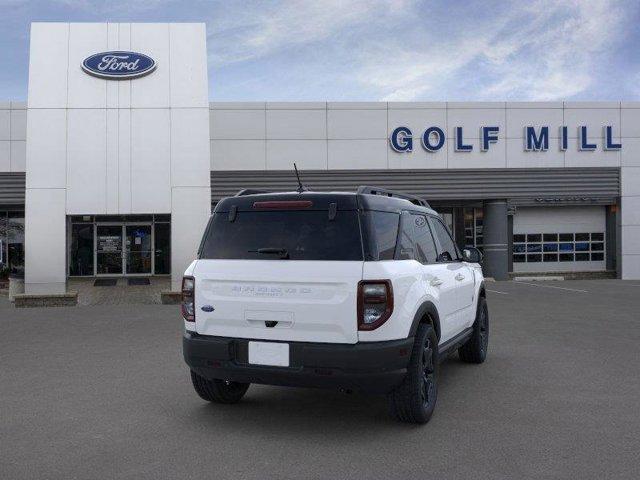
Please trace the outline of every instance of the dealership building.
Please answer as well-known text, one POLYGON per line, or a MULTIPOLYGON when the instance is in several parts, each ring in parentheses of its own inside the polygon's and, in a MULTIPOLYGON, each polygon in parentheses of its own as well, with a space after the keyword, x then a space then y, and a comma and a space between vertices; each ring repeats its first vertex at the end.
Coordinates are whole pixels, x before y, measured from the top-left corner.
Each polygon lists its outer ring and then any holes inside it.
POLYGON ((13 272, 24 272, 27 294, 65 293, 69 277, 170 276, 173 290, 178 290, 182 272, 194 257, 205 225, 215 203, 241 189, 292 190, 297 186, 292 165, 296 162, 304 182, 313 190, 353 190, 360 185, 373 185, 424 197, 446 219, 460 247, 475 246, 485 251, 484 273, 501 280, 515 274, 574 273, 640 279, 640 102, 210 102, 205 24, 95 23, 35 23, 31 25, 28 101, 0 101, 0 262, 13 272))

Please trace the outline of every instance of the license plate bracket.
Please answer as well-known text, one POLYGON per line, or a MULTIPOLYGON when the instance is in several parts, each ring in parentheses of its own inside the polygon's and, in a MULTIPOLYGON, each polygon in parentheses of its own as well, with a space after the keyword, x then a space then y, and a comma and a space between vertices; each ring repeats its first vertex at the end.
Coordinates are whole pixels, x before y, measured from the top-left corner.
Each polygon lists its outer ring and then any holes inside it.
POLYGON ((248 360, 249 364, 270 366, 289 367, 290 365, 289 344, 280 342, 268 342, 248 341, 248 360))

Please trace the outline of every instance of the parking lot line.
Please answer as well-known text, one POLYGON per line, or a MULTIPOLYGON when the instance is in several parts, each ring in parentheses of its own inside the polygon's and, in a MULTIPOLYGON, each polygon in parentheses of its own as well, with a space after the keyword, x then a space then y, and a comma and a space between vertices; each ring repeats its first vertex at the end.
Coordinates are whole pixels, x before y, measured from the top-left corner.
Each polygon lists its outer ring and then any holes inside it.
POLYGON ((522 284, 536 287, 557 289, 571 291, 585 293, 589 293, 587 290, 577 289, 568 288, 549 285, 545 285, 532 283, 519 281, 516 281, 515 284, 522 284))
POLYGON ((489 292, 500 294, 507 295, 510 293, 504 292, 493 290, 487 289, 488 293, 489 292))

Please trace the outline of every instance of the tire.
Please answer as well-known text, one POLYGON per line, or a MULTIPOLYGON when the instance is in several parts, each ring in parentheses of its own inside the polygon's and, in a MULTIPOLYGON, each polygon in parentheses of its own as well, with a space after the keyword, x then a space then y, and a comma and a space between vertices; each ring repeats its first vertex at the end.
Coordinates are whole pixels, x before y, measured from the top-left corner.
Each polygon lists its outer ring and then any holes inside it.
POLYGON ((228 404, 234 404, 240 401, 248 389, 251 384, 245 383, 231 382, 217 379, 209 380, 191 371, 191 377, 193 386, 197 394, 204 400, 215 403, 228 404))
POLYGON ((473 332, 470 338, 463 346, 458 349, 459 356, 462 361, 469 363, 479 364, 484 362, 487 356, 489 333, 489 317, 487 303, 485 298, 480 297, 477 308, 476 319, 473 325, 473 332))
POLYGON ((429 421, 433 413, 437 398, 438 352, 438 341, 434 330, 430 324, 423 323, 418 326, 406 376, 402 384, 388 395, 389 408, 392 416, 400 421, 408 423, 423 424, 429 421))

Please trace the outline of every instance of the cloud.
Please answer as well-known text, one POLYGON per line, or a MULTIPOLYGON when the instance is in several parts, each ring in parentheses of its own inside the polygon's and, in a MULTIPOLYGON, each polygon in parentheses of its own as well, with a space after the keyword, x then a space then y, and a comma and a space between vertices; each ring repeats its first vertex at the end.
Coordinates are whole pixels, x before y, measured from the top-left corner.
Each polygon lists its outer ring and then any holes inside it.
POLYGON ((522 29, 510 39, 506 38, 502 42, 510 42, 514 48, 512 53, 499 58, 493 70, 496 79, 487 90, 487 95, 508 98, 516 96, 525 96, 532 100, 548 100, 575 96, 588 89, 594 81, 598 64, 608 53, 608 49, 614 45, 623 31, 624 11, 610 1, 590 1, 571 2, 569 8, 555 8, 548 2, 539 2, 533 24, 522 29))
MULTIPOLYGON (((176 0, 133 0, 135 1, 123 0, 97 1, 92 0, 49 0, 49 4, 58 5, 77 11, 90 11, 102 15, 106 15, 124 12, 138 12, 154 10, 176 2, 176 0)), ((29 4, 33 0, 0 0, 9 2, 29 4)))
POLYGON ((225 11, 209 23, 210 64, 217 69, 262 63, 260 67, 269 69, 267 60, 283 54, 291 56, 292 67, 303 77, 306 69, 309 84, 318 85, 318 71, 326 84, 347 85, 354 84, 371 98, 385 101, 426 99, 531 100, 549 100, 577 97, 593 88, 599 69, 607 61, 608 50, 621 39, 630 10, 614 0, 574 0, 566 1, 536 0, 529 2, 461 2, 358 0, 348 1, 328 0, 323 2, 274 2, 225 11))
POLYGON ((399 15, 409 0, 326 0, 319 2, 296 0, 281 2, 261 2, 249 4, 240 9, 227 9, 217 13, 214 19, 208 22, 209 40, 212 47, 210 59, 214 65, 221 66, 261 58, 279 51, 328 40, 346 30, 382 21, 383 18, 392 18, 399 15))
POLYGON ((24 52, 28 46, 28 23, 31 19, 82 21, 122 20, 127 21, 203 21, 207 22, 211 95, 217 100, 375 100, 391 101, 432 100, 527 100, 640 98, 640 58, 638 54, 640 5, 637 0, 419 0, 246 0, 237 3, 226 0, 137 0, 53 0, 47 4, 25 0, 0 0, 6 14, 0 20, 0 39, 24 52))
POLYGON ((593 84, 596 66, 607 53, 607 48, 616 41, 623 30, 624 11, 610 1, 585 0, 559 3, 546 1, 531 2, 525 9, 507 6, 500 10, 507 13, 488 19, 485 25, 472 18, 460 29, 468 29, 472 34, 462 34, 443 40, 427 36, 426 42, 430 45, 428 53, 422 53, 418 50, 405 51, 392 62, 392 73, 378 69, 379 60, 372 57, 369 65, 365 65, 360 77, 362 83, 381 92, 383 100, 411 100, 449 90, 448 84, 473 85, 475 98, 493 100, 513 99, 544 100, 568 98, 584 92, 593 84))

